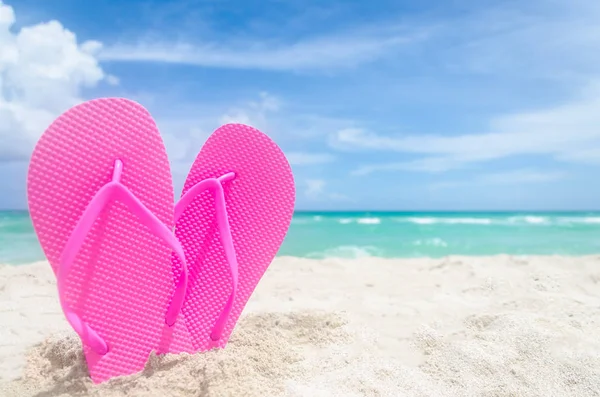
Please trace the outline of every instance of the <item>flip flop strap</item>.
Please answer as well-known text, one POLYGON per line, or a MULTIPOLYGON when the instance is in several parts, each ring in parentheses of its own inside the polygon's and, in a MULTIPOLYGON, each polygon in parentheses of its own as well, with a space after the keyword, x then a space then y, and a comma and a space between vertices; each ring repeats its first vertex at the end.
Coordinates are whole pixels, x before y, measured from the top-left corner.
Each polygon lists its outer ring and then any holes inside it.
POLYGON ((182 215, 186 209, 198 195, 207 190, 212 190, 214 194, 216 215, 220 238, 225 252, 225 256, 231 271, 232 286, 230 295, 224 307, 214 325, 210 336, 213 341, 217 341, 221 338, 225 325, 231 312, 237 291, 238 283, 238 275, 239 269, 228 217, 225 198, 222 183, 235 178, 235 173, 231 172, 217 178, 211 178, 203 180, 190 188, 181 198, 175 207, 175 218, 176 222, 182 215))
POLYGON ((71 233, 60 258, 60 265, 58 270, 57 281, 61 306, 69 323, 79 335, 83 342, 98 354, 103 355, 108 352, 108 346, 105 340, 73 311, 67 305, 64 294, 66 280, 78 253, 81 249, 85 240, 95 221, 110 202, 119 201, 126 205, 131 212, 138 216, 141 222, 149 228, 151 232, 163 240, 176 254, 180 258, 182 265, 182 270, 178 280, 168 309, 164 320, 168 326, 173 326, 181 310, 184 301, 188 278, 188 272, 184 252, 181 245, 173 235, 171 230, 166 226, 126 187, 120 181, 123 167, 123 163, 117 159, 114 164, 113 176, 112 181, 101 187, 91 200, 71 233))

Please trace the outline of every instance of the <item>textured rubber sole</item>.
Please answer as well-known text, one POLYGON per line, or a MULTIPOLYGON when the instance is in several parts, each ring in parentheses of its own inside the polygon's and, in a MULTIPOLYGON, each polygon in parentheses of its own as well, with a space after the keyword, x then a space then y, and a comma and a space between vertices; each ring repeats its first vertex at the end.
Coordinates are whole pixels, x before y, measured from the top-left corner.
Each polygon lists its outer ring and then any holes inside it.
MULTIPOLYGON (((213 196, 210 192, 204 192, 193 201, 176 223, 175 233, 184 248, 189 270, 188 291, 182 312, 191 338, 191 351, 188 341, 175 340, 171 346, 163 346, 164 350, 174 353, 184 351, 188 352, 205 351, 215 347, 224 347, 246 303, 283 242, 293 215, 295 196, 294 180, 290 166, 280 148, 266 135, 251 127, 239 124, 228 124, 219 128, 210 136, 198 155, 186 180, 182 196, 194 185, 207 178, 216 178, 229 172, 235 172, 235 179, 223 184, 228 217, 239 267, 239 284, 232 311, 227 321, 221 338, 214 342, 210 337, 211 331, 230 294, 231 288, 231 274, 219 236, 213 196)), ((179 260, 172 256, 173 268, 179 268, 179 260)))
MULTIPOLYGON (((173 189, 169 163, 163 143, 152 117, 142 106, 129 100, 109 98, 90 101, 72 108, 57 118, 44 133, 35 147, 28 174, 28 194, 29 208, 35 229, 42 247, 55 273, 59 266, 59 258, 73 228, 94 194, 111 179, 115 158, 123 162, 122 183, 169 228, 173 229, 173 189)), ((191 340, 181 316, 171 329, 165 323, 165 313, 174 290, 179 268, 171 266, 171 248, 149 231, 121 202, 115 202, 97 219, 74 263, 63 292, 70 307, 108 343, 109 352, 100 356, 84 345, 84 351, 93 382, 102 382, 114 376, 135 373, 143 368, 151 351, 163 345, 174 346, 181 350, 192 349, 185 342, 191 340)))

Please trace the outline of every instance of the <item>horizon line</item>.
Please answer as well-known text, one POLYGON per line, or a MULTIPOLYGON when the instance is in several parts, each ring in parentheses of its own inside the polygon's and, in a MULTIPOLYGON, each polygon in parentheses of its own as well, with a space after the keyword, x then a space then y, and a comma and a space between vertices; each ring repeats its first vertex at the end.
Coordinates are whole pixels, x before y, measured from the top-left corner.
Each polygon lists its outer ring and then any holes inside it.
MULTIPOLYGON (((341 213, 377 213, 381 214, 386 213, 445 213, 520 213, 557 213, 564 212, 575 213, 596 212, 600 212, 600 208, 596 209, 349 209, 345 210, 309 209, 300 209, 294 210, 294 214, 341 213)), ((29 209, 4 208, 0 208, 0 212, 16 212, 29 213, 29 209)))

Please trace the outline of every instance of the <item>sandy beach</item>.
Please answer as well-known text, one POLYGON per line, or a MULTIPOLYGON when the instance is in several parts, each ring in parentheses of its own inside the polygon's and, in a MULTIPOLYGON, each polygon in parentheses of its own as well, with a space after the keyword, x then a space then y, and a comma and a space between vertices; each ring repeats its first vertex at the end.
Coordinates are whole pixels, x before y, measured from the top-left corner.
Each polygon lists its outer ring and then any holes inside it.
POLYGON ((0 396, 152 396, 600 396, 600 256, 576 257, 494 257, 451 257, 440 259, 402 259, 312 260, 286 257, 275 260, 252 297, 226 349, 197 355, 152 356, 144 372, 96 386, 88 379, 79 341, 69 329, 59 308, 53 274, 46 263, 18 266, 0 266, 0 396))

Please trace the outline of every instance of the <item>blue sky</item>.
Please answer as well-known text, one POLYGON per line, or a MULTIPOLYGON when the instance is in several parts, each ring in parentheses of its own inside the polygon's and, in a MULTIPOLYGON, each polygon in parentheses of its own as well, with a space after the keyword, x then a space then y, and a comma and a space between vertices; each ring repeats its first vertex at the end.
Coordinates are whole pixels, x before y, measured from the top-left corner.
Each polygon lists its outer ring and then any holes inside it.
POLYGON ((6 1, 0 10, 0 208, 26 208, 25 183, 28 158, 37 138, 56 115, 82 100, 105 96, 124 96, 138 101, 148 108, 157 120, 171 159, 177 197, 190 164, 208 135, 223 122, 244 122, 269 134, 286 152, 295 172, 299 210, 323 209, 421 210, 600 209, 600 184, 594 183, 600 169, 600 2, 594 0, 468 1, 464 0, 290 1, 146 1, 42 2, 30 0, 6 1))

